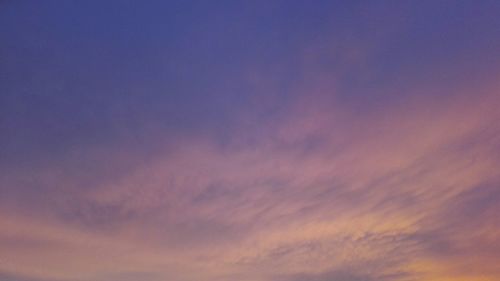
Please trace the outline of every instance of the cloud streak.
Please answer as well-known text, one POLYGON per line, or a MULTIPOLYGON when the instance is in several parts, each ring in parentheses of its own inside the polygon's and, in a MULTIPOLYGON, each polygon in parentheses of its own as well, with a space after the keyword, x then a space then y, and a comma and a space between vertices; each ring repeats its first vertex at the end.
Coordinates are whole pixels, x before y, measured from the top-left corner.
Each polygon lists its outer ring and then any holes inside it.
MULTIPOLYGON (((33 176, 39 185, 57 184, 47 203, 56 203, 40 214, 15 215, 7 210, 2 211, 2 271, 47 279, 111 280, 140 275, 143 280, 162 280, 166 279, 195 280, 202 277, 208 280, 374 280, 441 280, 445 278, 481 278, 492 281, 497 275, 498 252, 492 247, 498 237, 497 203, 498 133, 496 106, 498 101, 488 88, 480 101, 459 100, 427 110, 396 108, 384 113, 358 117, 349 112, 344 113, 341 126, 336 126, 337 114, 322 110, 320 106, 298 113, 293 107, 279 120, 270 123, 272 134, 267 133, 250 145, 244 145, 238 140, 222 147, 209 137, 185 140, 176 144, 176 150, 166 148, 151 161, 120 176, 101 177, 89 188, 77 189, 69 195, 64 193, 71 185, 81 185, 84 178, 77 176, 62 178, 57 164, 39 169, 33 176)), ((9 180, 17 176, 3 176, 9 180)))

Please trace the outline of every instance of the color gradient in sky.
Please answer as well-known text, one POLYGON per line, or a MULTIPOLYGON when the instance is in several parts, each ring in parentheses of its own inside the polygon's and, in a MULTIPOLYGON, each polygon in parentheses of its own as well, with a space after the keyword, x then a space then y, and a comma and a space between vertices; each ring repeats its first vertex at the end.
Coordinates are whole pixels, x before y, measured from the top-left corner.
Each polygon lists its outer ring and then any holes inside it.
POLYGON ((0 281, 496 281, 500 280, 500 0, 409 1, 283 1, 279 0, 259 1, 32 1, 0 1, 0 281))

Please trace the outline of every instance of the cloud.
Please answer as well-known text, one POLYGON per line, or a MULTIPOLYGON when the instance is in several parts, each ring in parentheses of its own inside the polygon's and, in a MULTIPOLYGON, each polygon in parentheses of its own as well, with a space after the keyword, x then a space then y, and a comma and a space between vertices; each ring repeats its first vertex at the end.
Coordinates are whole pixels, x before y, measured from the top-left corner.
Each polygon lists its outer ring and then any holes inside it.
POLYGON ((0 273, 0 277, 2 280, 9 281, 48 281, 48 279, 43 279, 26 277, 24 276, 14 275, 6 273, 0 273))
POLYGON ((364 274, 361 268, 348 268, 350 269, 332 271, 319 274, 299 274, 285 277, 281 280, 292 281, 372 281, 379 280, 383 281, 396 280, 417 280, 412 277, 408 278, 408 274, 403 272, 385 275, 364 274))
MULTIPOLYGON (((291 107, 284 117, 269 124, 272 129, 250 145, 244 145, 239 138, 223 147, 207 135, 177 143, 175 149, 167 147, 149 161, 124 173, 96 177, 89 188, 67 188, 85 184, 85 176, 65 175, 57 170, 58 165, 39 168, 32 176, 40 186, 50 186, 50 198, 39 200, 58 203, 37 214, 38 207, 16 214, 4 207, 0 237, 2 253, 9 263, 1 263, 1 270, 47 279, 117 280, 139 275, 152 280, 172 279, 183 280, 229 280, 236 276, 243 280, 405 280, 449 278, 464 275, 493 279, 498 272, 494 265, 498 259, 496 248, 492 248, 498 236, 498 227, 496 202, 498 137, 495 112, 496 100, 484 94, 485 100, 465 105, 463 99, 420 110, 395 108, 389 113, 361 116, 348 112, 330 113, 321 105, 308 108, 291 107), (469 262, 469 256, 481 257, 469 262)), ((5 179, 16 182, 11 174, 5 179)))

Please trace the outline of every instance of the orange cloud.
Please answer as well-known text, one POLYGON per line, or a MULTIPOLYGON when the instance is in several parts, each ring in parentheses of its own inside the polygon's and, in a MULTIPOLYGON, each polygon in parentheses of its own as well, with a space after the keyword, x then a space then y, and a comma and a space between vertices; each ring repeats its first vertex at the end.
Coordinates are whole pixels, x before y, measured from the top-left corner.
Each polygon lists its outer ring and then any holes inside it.
MULTIPOLYGON (((357 116, 355 112, 313 105, 293 108, 262 130, 267 132, 248 146, 239 139, 227 146, 220 146, 207 137, 175 143, 176 149, 166 148, 151 161, 117 177, 104 179, 92 188, 80 189, 69 197, 62 194, 50 194, 63 199, 73 198, 65 204, 60 201, 54 210, 38 214, 13 214, 7 211, 0 213, 0 273, 46 280, 126 280, 127 276, 152 280, 324 280, 339 278, 344 280, 459 280, 464 277, 487 281, 500 277, 497 265, 500 257, 496 245, 500 232, 495 201, 499 198, 498 185, 498 121, 496 91, 487 92, 472 102, 469 98, 432 104, 426 99, 398 108, 357 116)), ((78 185, 79 177, 65 177, 53 167, 44 167, 38 171, 38 179, 51 184, 78 185)))

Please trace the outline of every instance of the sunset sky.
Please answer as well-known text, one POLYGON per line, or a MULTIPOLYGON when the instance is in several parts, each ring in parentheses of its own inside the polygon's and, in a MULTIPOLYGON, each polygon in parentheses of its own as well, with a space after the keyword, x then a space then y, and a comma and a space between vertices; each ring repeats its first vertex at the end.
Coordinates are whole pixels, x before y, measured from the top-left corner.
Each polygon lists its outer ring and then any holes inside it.
POLYGON ((500 281, 500 0, 349 1, 287 0, 121 1, 7 0, 0 3, 0 281, 500 281))

